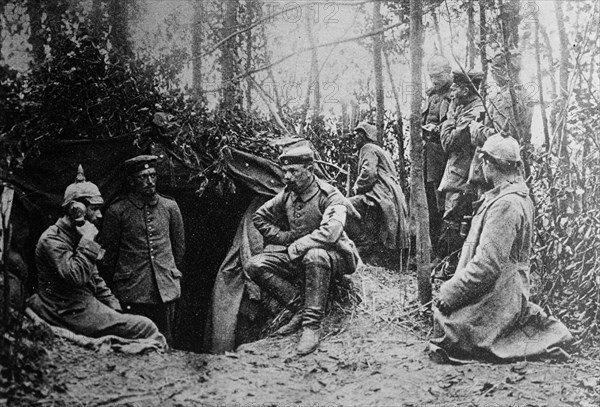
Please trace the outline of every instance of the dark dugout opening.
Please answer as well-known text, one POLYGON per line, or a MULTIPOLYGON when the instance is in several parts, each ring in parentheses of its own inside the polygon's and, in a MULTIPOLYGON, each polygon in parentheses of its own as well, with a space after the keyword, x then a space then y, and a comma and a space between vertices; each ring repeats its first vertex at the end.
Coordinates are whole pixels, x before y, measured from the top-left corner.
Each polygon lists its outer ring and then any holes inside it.
POLYGON ((222 196, 212 190, 207 190, 200 198, 196 192, 164 187, 162 192, 174 198, 178 204, 183 215, 186 237, 186 251, 182 273, 183 277, 181 283, 182 295, 179 301, 175 327, 174 348, 200 353, 209 351, 204 345, 205 339, 205 327, 211 304, 213 287, 218 270, 226 255, 236 232, 239 223, 248 205, 256 194, 248 188, 238 184, 236 193, 222 196))
POLYGON ((248 205, 257 194, 273 195, 281 185, 279 175, 272 165, 247 153, 235 151, 226 164, 228 174, 235 182, 236 191, 218 194, 219 188, 207 188, 201 196, 196 192, 199 186, 198 178, 193 178, 194 172, 177 161, 168 149, 149 140, 136 144, 130 136, 105 140, 53 140, 37 147, 37 154, 26 159, 22 168, 9 172, 0 171, 0 178, 15 187, 15 201, 10 223, 18 229, 13 235, 11 250, 22 256, 28 270, 22 275, 26 281, 22 281, 27 297, 37 289, 37 273, 35 269, 34 249, 40 234, 62 214, 61 204, 65 188, 74 181, 78 165, 83 164, 86 179, 98 185, 105 199, 109 204, 123 189, 123 178, 118 164, 134 155, 151 153, 161 156, 158 168, 158 191, 175 199, 181 209, 186 233, 186 253, 183 266, 182 295, 179 302, 174 342, 176 348, 196 352, 207 352, 205 333, 205 326, 211 305, 213 285, 218 271, 233 240, 239 223, 248 205))

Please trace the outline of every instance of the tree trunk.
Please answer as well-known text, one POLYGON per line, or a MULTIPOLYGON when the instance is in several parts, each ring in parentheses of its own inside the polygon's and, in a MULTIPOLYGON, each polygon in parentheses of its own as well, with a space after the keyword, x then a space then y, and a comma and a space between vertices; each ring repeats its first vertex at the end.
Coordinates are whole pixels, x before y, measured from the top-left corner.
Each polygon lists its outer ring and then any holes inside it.
POLYGON ((316 48, 316 42, 312 28, 311 16, 308 10, 305 14, 305 26, 311 49, 311 68, 310 83, 308 87, 307 100, 308 100, 311 88, 313 92, 313 117, 316 117, 320 112, 321 97, 320 96, 320 79, 319 70, 318 51, 316 48))
POLYGON ((568 91, 569 67, 569 42, 564 23, 564 18, 562 8, 562 1, 555 0, 554 4, 557 23, 557 27, 559 35, 560 53, 559 82, 559 91, 558 102, 555 106, 552 116, 554 115, 556 127, 552 130, 558 141, 557 145, 559 149, 557 153, 559 157, 559 162, 564 165, 568 165, 569 160, 566 142, 566 134, 563 130, 563 121, 559 118, 564 114, 563 111, 566 106, 568 91))
MULTIPOLYGON (((232 81, 236 75, 237 67, 237 60, 239 45, 239 40, 234 35, 221 49, 221 69, 223 88, 222 108, 231 109, 237 104, 239 95, 238 88, 238 83, 232 81)), ((227 0, 225 3, 225 15, 221 37, 224 38, 236 32, 239 0, 227 0)))
POLYGON ((202 96, 202 47, 204 31, 203 26, 203 22, 205 18, 205 12, 204 5, 202 0, 195 0, 193 5, 194 11, 192 30, 192 83, 193 91, 196 96, 202 96))
MULTIPOLYGON (((381 33, 373 36, 374 54, 374 69, 376 97, 376 109, 377 113, 376 118, 377 134, 378 142, 383 146, 384 132, 384 121, 385 109, 384 102, 383 79, 382 49, 383 47, 383 33, 381 33)), ((383 24, 381 13, 381 0, 376 0, 373 4, 373 31, 376 32, 382 30, 383 24)))
POLYGON ((399 159, 399 171, 400 185, 404 188, 406 184, 405 163, 405 156, 403 126, 400 98, 394 82, 391 67, 387 53, 384 53, 385 62, 389 80, 394 96, 397 112, 397 120, 394 126, 395 133, 397 138, 399 159))
POLYGON ((8 28, 3 24, 1 24, 3 20, 4 12, 5 10, 6 0, 0 0, 0 64, 4 63, 2 51, 2 46, 4 42, 4 38, 3 34, 5 31, 8 32, 8 28))
POLYGON ((487 28, 486 5, 486 0, 479 0, 479 23, 480 27, 479 34, 479 43, 481 64, 483 73, 483 78, 482 83, 485 84, 481 88, 480 93, 482 97, 485 106, 487 95, 487 89, 485 85, 487 82, 488 68, 487 54, 486 49, 488 40, 487 35, 488 26, 487 28))
MULTIPOLYGON (((556 72, 553 55, 553 48, 548 34, 546 30, 541 23, 539 26, 546 52, 547 64, 549 72, 550 82, 550 89, 553 95, 557 95, 556 72)), ((553 129, 552 115, 550 121, 550 129, 553 129)))
MULTIPOLYGON (((248 72, 252 69, 253 52, 253 37, 252 30, 248 30, 246 33, 246 48, 245 71, 248 72)), ((254 12, 256 5, 254 0, 246 0, 246 25, 248 26, 252 24, 254 17, 254 12)), ((247 79, 246 98, 246 108, 249 112, 252 108, 252 83, 250 75, 247 79)))
POLYGON ((128 26, 129 24, 129 0, 109 0, 108 5, 108 19, 111 30, 109 36, 109 40, 117 52, 122 55, 128 56, 132 54, 129 38, 128 26))
POLYGON ((411 114, 410 118, 411 146, 411 161, 412 165, 411 176, 411 188, 410 201, 411 219, 415 221, 416 243, 415 257, 417 270, 419 297, 422 304, 431 302, 430 259, 431 244, 429 234, 429 225, 428 208, 424 185, 423 170, 423 144, 421 128, 421 101, 422 95, 421 72, 423 59, 422 38, 422 2, 418 0, 410 0, 410 43, 411 65, 411 79, 413 86, 413 91, 411 95, 411 114))
POLYGON ((475 48, 475 32, 474 9, 474 4, 473 0, 469 0, 467 4, 468 27, 467 32, 467 56, 468 60, 467 62, 468 70, 472 70, 475 65, 475 59, 476 55, 475 48))
MULTIPOLYGON (((534 30, 534 39, 535 53, 536 65, 539 99, 540 106, 543 126, 545 145, 545 151, 548 152, 550 151, 550 141, 546 111, 544 99, 543 84, 543 79, 541 67, 540 47, 539 30, 539 20, 537 14, 534 17, 534 21, 535 25, 534 30)), ((549 166, 547 169, 549 170, 549 166)))
POLYGON ((28 12, 30 20, 30 36, 29 41, 32 47, 33 64, 36 65, 41 64, 45 59, 45 50, 44 52, 45 37, 42 25, 42 16, 43 12, 42 7, 41 0, 32 0, 28 2, 28 12))
POLYGON ((437 53, 443 56, 445 56, 440 30, 438 16, 437 18, 437 13, 433 9, 432 12, 431 12, 435 31, 437 40, 437 53))
MULTIPOLYGON (((281 101, 279 93, 278 84, 275 79, 271 65, 270 50, 269 52, 268 44, 269 44, 265 28, 265 24, 261 24, 261 34, 263 42, 263 48, 265 63, 269 68, 267 69, 267 73, 270 83, 269 82, 270 88, 268 89, 272 90, 275 102, 275 107, 278 114, 282 113, 281 112, 281 101)), ((260 11, 261 6, 259 2, 258 8, 260 11)))

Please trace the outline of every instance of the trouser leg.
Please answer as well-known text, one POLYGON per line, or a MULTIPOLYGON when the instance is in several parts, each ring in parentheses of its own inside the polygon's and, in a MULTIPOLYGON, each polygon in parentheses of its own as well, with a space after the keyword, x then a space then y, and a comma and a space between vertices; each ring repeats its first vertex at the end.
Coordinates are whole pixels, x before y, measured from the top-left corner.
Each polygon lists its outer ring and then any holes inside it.
POLYGON ((147 317, 155 323, 159 330, 165 337, 169 345, 173 345, 173 337, 175 314, 176 304, 176 300, 160 304, 142 304, 128 303, 122 304, 124 311, 130 313, 147 317))
POLYGON ((288 256, 287 252, 264 252, 250 259, 247 269, 248 276, 261 288, 287 308, 293 308, 293 302, 300 292, 293 282, 297 279, 299 274, 297 269, 292 263, 288 256))
MULTIPOLYGON (((439 211, 438 203, 436 187, 436 182, 427 182, 426 185, 426 196, 428 205, 428 209, 430 232, 430 236, 431 242, 435 243, 439 240, 442 217, 443 213, 439 211)), ((434 245, 435 256, 438 254, 436 249, 434 245)))

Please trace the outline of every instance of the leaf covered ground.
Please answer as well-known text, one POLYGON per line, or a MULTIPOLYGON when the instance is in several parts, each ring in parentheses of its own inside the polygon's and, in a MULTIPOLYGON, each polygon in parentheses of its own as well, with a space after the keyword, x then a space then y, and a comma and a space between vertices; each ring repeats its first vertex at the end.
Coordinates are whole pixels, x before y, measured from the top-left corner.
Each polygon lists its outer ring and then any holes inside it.
POLYGON ((174 351, 136 356, 113 353, 97 353, 59 341, 49 350, 55 387, 53 392, 43 398, 34 399, 25 397, 8 402, 14 405, 69 406, 330 406, 362 405, 399 406, 600 406, 600 363, 597 351, 587 349, 584 356, 575 356, 569 361, 527 361, 497 365, 478 363, 458 366, 436 364, 429 359, 426 352, 430 324, 419 316, 419 309, 414 300, 416 289, 414 278, 377 267, 369 267, 352 278, 361 302, 347 309, 338 308, 327 317, 324 340, 318 351, 305 357, 295 355, 296 334, 286 338, 267 338, 241 347, 237 352, 224 355, 209 355, 174 351))

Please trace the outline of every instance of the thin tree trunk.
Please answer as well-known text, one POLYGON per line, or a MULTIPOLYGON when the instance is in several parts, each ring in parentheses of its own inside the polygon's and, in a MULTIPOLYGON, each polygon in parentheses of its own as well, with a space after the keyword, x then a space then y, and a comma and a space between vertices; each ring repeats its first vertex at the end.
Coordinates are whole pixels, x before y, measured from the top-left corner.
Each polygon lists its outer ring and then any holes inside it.
MULTIPOLYGON (((551 81, 551 87, 550 89, 553 95, 557 95, 556 72, 553 55, 553 48, 548 34, 544 26, 541 24, 539 25, 546 52, 547 64, 549 72, 549 76, 551 81)), ((550 128, 554 128, 553 122, 552 115, 550 121, 550 128)))
POLYGON ((4 38, 3 34, 5 31, 5 29, 8 33, 8 29, 2 24, 5 9, 6 1, 7 0, 0 0, 0 64, 4 62, 3 60, 2 47, 2 46, 4 42, 4 38))
POLYGON ((42 24, 42 17, 43 13, 41 0, 32 0, 27 3, 30 25, 30 36, 29 41, 32 47, 33 64, 37 65, 42 63, 45 59, 45 54, 44 47, 45 41, 42 24))
MULTIPOLYGON (((556 119, 561 115, 566 105, 568 90, 569 66, 569 42, 564 23, 564 18, 562 8, 562 2, 559 0, 555 0, 554 4, 557 23, 557 27, 559 35, 560 53, 559 82, 559 91, 558 102, 553 110, 552 115, 554 116, 555 124, 557 123, 556 119)), ((568 165, 568 153, 566 143, 566 135, 561 124, 559 122, 553 131, 558 141, 557 145, 559 150, 557 152, 560 162, 564 165, 568 165)))
POLYGON ((319 65, 317 45, 313 33, 310 13, 306 12, 305 15, 305 27, 311 49, 311 70, 309 90, 312 88, 313 92, 313 117, 316 117, 320 112, 320 82, 319 65))
MULTIPOLYGON (((253 50, 253 39, 252 30, 248 30, 246 33, 246 52, 245 71, 248 72, 252 69, 253 50)), ((254 0, 246 0, 246 13, 247 25, 252 24, 254 16, 254 11, 256 6, 254 0)), ((249 76, 247 80, 246 97, 246 108, 249 112, 252 108, 252 84, 249 76)))
POLYGON ((394 82, 390 64, 388 54, 384 52, 384 57, 389 80, 393 91, 397 112, 397 120, 395 126, 395 132, 397 137, 399 160, 399 175, 401 186, 405 186, 406 179, 405 170, 405 159, 404 155, 405 153, 404 144, 403 125, 400 98, 394 82))
POLYGON ((109 35, 109 39, 114 48, 122 55, 131 55, 132 51, 131 48, 131 44, 129 40, 129 11, 130 7, 129 0, 109 0, 108 7, 108 15, 109 23, 111 26, 111 31, 109 35))
POLYGON ((437 18, 437 13, 433 9, 431 13, 434 25, 434 29, 436 34, 437 42, 437 51, 440 55, 445 56, 444 51, 440 30, 438 16, 437 18))
POLYGON ((195 0, 193 5, 194 11, 192 31, 192 83, 193 91, 196 96, 202 96, 202 60, 201 56, 202 52, 202 47, 204 32, 203 23, 205 16, 205 12, 204 5, 202 0, 195 0))
POLYGON ((473 69, 475 65, 475 59, 476 55, 475 48, 475 32, 474 9, 474 4, 473 0, 469 0, 467 4, 468 27, 467 32, 467 47, 468 67, 469 71, 473 69))
MULTIPOLYGON (((221 68, 223 87, 223 93, 222 106, 226 109, 231 109, 236 105, 238 97, 238 84, 233 81, 236 75, 237 56, 239 46, 239 42, 236 37, 232 37, 221 49, 221 68)), ((227 0, 225 3, 225 15, 221 37, 225 38, 232 34, 236 31, 237 23, 237 19, 239 0, 227 0)))
POLYGON ((410 120, 411 136, 411 161, 412 165, 411 176, 411 188, 410 201, 411 219, 415 221, 416 243, 415 257, 417 269, 419 297, 422 304, 430 303, 432 294, 430 275, 430 258, 431 244, 429 234, 429 226, 428 209, 423 176, 423 142, 421 132, 421 99, 422 95, 421 70, 423 58, 422 40, 422 2, 418 0, 410 0, 410 43, 411 65, 411 78, 414 89, 411 95, 411 116, 410 120))
POLYGON ((486 103, 487 93, 487 89, 485 85, 487 83, 488 68, 487 53, 486 49, 488 40, 487 37, 487 29, 486 4, 486 0, 479 0, 479 23, 480 27, 479 34, 479 44, 481 64, 483 73, 483 78, 482 83, 485 84, 481 88, 480 93, 484 104, 486 103))
MULTIPOLYGON (((383 79, 382 51, 383 45, 383 33, 373 36, 374 56, 374 69, 376 97, 376 121, 378 142, 383 146, 384 132, 384 121, 385 109, 384 102, 383 79)), ((381 14, 381 0, 376 0, 373 4, 373 31, 376 32, 383 28, 383 22, 381 14)))
MULTIPOLYGON (((539 20, 537 14, 534 17, 535 28, 534 35, 535 57, 536 61, 537 75, 539 98, 543 126, 545 145, 545 151, 549 152, 551 147, 550 144, 550 139, 548 126, 548 122, 545 105, 544 99, 543 84, 543 79, 541 67, 540 46, 539 31, 540 29, 539 24, 539 20)), ((547 170, 550 170, 549 165, 547 170)))
MULTIPOLYGON (((281 112, 281 99, 279 93, 278 84, 275 79, 271 65, 270 52, 268 48, 268 44, 269 44, 265 29, 265 24, 261 24, 261 34, 263 42, 263 46, 265 62, 270 67, 267 69, 267 73, 273 93, 275 102, 275 107, 279 115, 281 112)), ((261 5, 259 3, 258 8, 260 9, 261 5)))

